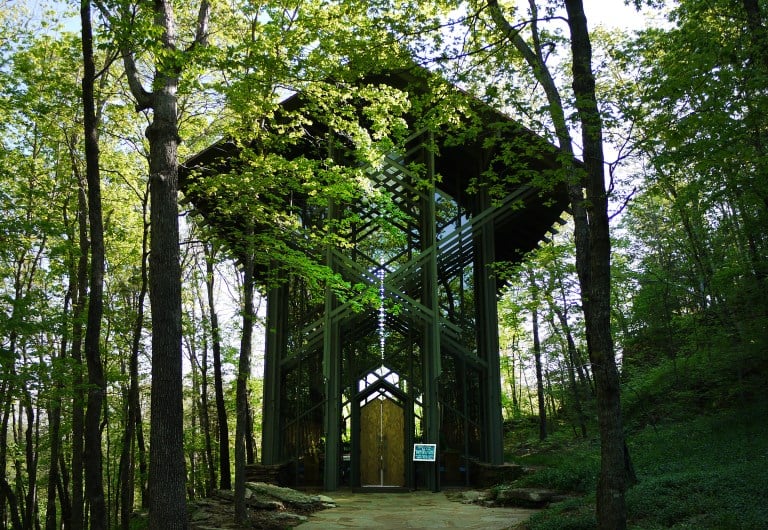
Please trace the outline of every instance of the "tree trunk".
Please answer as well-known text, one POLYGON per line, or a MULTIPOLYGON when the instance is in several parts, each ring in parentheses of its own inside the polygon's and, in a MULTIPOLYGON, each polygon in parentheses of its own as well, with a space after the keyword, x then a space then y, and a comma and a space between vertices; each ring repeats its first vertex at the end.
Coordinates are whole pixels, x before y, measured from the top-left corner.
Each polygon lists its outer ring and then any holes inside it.
MULTIPOLYGON (((165 0, 157 0, 151 5, 155 32, 164 55, 157 58, 151 92, 144 88, 133 51, 127 41, 120 42, 127 82, 137 102, 136 110, 153 109, 153 119, 146 131, 150 151, 149 178, 151 207, 150 218, 152 231, 149 266, 150 303, 152 314, 152 365, 149 500, 149 527, 155 529, 182 529, 188 526, 186 499, 186 472, 183 445, 183 409, 181 268, 179 256, 178 193, 178 138, 177 91, 180 73, 188 58, 177 47, 173 4, 165 0)), ((210 16, 210 6, 207 0, 202 0, 198 15, 194 46, 204 46, 207 42, 208 23, 210 16)))
POLYGON ((539 439, 543 441, 547 436, 547 416, 544 391, 544 385, 542 369, 541 354, 541 348, 539 336, 538 311, 536 307, 531 310, 532 324, 533 344, 535 363, 539 424, 539 439))
MULTIPOLYGON (((551 374, 550 370, 548 368, 544 370, 544 380, 546 383, 545 403, 549 405, 549 418, 555 418, 557 414, 557 404, 555 395, 552 387, 551 374)), ((550 429, 553 433, 555 429, 554 425, 550 429)))
MULTIPOLYGON (((155 82, 153 121, 146 131, 150 146, 151 246, 149 264, 150 296, 152 319, 152 363, 149 496, 150 503, 149 524, 152 529, 183 529, 187 527, 185 459, 183 449, 183 414, 181 296, 181 269, 179 260, 178 191, 177 147, 179 142, 176 109, 176 96, 177 78, 157 73, 155 82)), ((163 20, 162 27, 171 41, 173 32, 171 5, 157 1, 159 18, 163 20)))
MULTIPOLYGON (((50 401, 48 414, 49 418, 50 440, 50 466, 47 491, 45 530, 57 530, 58 523, 56 502, 57 488, 60 482, 59 469, 59 458, 61 450, 60 434, 62 410, 62 397, 64 386, 62 374, 67 353, 68 341, 68 334, 63 332, 58 356, 52 355, 51 363, 53 374, 52 380, 55 395, 50 401)), ((71 279, 69 288, 65 295, 62 313, 64 322, 68 322, 70 304, 74 287, 74 279, 71 279)))
POLYGON ((556 316, 557 316, 566 339, 567 348, 566 353, 566 366, 568 373, 569 382, 573 396, 575 409, 582 437, 586 437, 587 433, 586 420, 583 411, 582 402, 578 384, 576 380, 575 367, 577 352, 575 342, 565 313, 552 301, 552 309, 556 316))
POLYGON ((88 387, 84 429, 84 460, 86 495, 90 505, 91 530, 106 529, 109 524, 105 501, 102 474, 102 451, 100 421, 106 386, 100 352, 101 323, 103 307, 104 247, 99 163, 98 126, 95 108, 94 88, 96 75, 93 53, 93 43, 90 0, 81 0, 82 46, 84 69, 82 85, 84 131, 90 238, 90 290, 85 341, 85 351, 88 370, 88 387))
MULTIPOLYGON (((598 486, 597 516, 599 528, 617 530, 626 528, 626 508, 624 498, 628 465, 622 428, 618 374, 615 361, 610 325, 610 243, 602 148, 602 126, 595 95, 595 82, 591 67, 592 52, 582 0, 566 0, 573 65, 573 87, 578 115, 581 123, 584 152, 584 171, 573 165, 567 178, 576 242, 576 267, 580 283, 587 335, 587 341, 596 389, 601 439, 601 474, 598 486), (583 192, 586 181, 586 202, 583 192)), ((526 61, 547 95, 550 113, 564 160, 573 158, 572 141, 565 117, 563 104, 556 86, 543 58, 536 20, 536 4, 530 0, 534 49, 523 39, 518 30, 507 21, 496 0, 489 0, 488 4, 497 27, 512 43, 526 61)))
POLYGON ((506 379, 509 385, 510 390, 510 394, 512 398, 512 409, 510 417, 516 417, 519 413, 519 405, 517 397, 516 378, 514 356, 514 349, 512 348, 511 354, 509 354, 505 357, 504 368, 505 366, 506 379))
MULTIPOLYGON (((130 512, 132 511, 134 482, 133 477, 133 442, 135 433, 130 408, 130 384, 121 384, 122 406, 125 420, 121 442, 117 481, 116 525, 125 530, 130 527, 130 512)), ((130 379, 125 363, 121 361, 121 375, 125 378, 130 379)))
MULTIPOLYGON (((755 277, 755 293, 764 293, 768 284, 768 264, 765 259, 765 230, 768 208, 768 189, 766 189, 764 176, 768 170, 766 159, 766 146, 768 146, 768 135, 766 131, 765 112, 757 103, 761 100, 759 94, 764 87, 764 81, 768 71, 768 55, 766 51, 768 44, 768 29, 765 24, 766 15, 764 6, 757 0, 742 0, 742 5, 746 14, 750 43, 748 56, 756 71, 751 76, 759 81, 750 91, 748 107, 744 122, 750 125, 751 133, 750 142, 755 152, 752 162, 756 163, 755 178, 747 178, 748 182, 747 187, 754 196, 758 206, 750 217, 752 222, 746 222, 744 228, 749 243, 752 271, 755 277)), ((755 305, 761 308, 764 315, 768 312, 768 305, 763 295, 754 301, 755 305)), ((740 208, 744 218, 748 216, 749 208, 740 208)), ((740 327, 740 322, 735 323, 740 327)))
POLYGON ((147 188, 142 200, 142 215, 143 221, 141 273, 141 284, 137 306, 137 313, 133 333, 133 342, 129 368, 130 376, 130 403, 131 417, 135 426, 139 466, 139 484, 141 496, 141 507, 147 510, 149 506, 147 453, 144 434, 140 396, 138 366, 142 331, 144 327, 145 302, 149 287, 148 268, 150 223, 147 219, 148 215, 149 192, 147 188))
POLYGON ((246 436, 245 440, 246 444, 246 464, 251 465, 255 464, 256 452, 254 440, 254 420, 252 407, 250 405, 250 393, 247 388, 246 404, 247 404, 246 412, 247 416, 246 427, 246 436))
POLYGON ((587 396, 587 401, 595 397, 595 393, 593 379, 590 372, 590 368, 587 363, 584 354, 582 350, 577 348, 575 352, 576 371, 581 385, 587 388, 589 392, 587 396))
POLYGON ((206 283, 211 331, 214 374, 214 386, 219 436, 219 462, 220 488, 229 490, 232 486, 231 479, 229 441, 227 412, 224 398, 222 374, 220 330, 215 306, 214 287, 214 272, 213 268, 214 250, 206 245, 206 283))
POLYGON ((609 231, 608 204, 604 176, 604 162, 602 148, 602 124, 595 94, 595 81, 591 66, 592 52, 582 0, 565 0, 571 34, 571 46, 573 65, 573 86, 577 109, 582 130, 588 211, 588 248, 577 248, 577 257, 588 265, 588 271, 579 270, 585 316, 587 341, 596 387, 598 416, 601 439, 601 467, 597 493, 597 510, 598 528, 606 530, 618 530, 626 528, 626 512, 625 495, 628 479, 629 461, 624 440, 621 411, 619 374, 616 365, 610 318, 610 259, 611 245, 609 231))
MULTIPOLYGON (((32 528, 40 525, 35 524, 36 520, 37 496, 37 465, 38 461, 37 444, 35 433, 39 420, 39 414, 35 414, 32 402, 32 396, 28 388, 24 390, 23 404, 24 412, 26 415, 26 428, 24 432, 25 460, 25 465, 27 477, 27 487, 26 498, 24 503, 23 520, 26 528, 32 528)), ((24 359, 24 365, 29 365, 25 354, 24 359)))
POLYGON ((200 431, 203 427, 203 421, 202 400, 197 397, 201 395, 201 379, 199 375, 200 365, 198 358, 196 337, 187 336, 184 337, 185 345, 191 369, 192 399, 190 403, 191 411, 187 416, 191 422, 189 437, 193 441, 190 445, 188 457, 189 467, 189 473, 187 482, 188 498, 192 500, 201 492, 205 495, 208 472, 206 468, 206 453, 199 450, 198 443, 200 431), (204 469, 200 469, 201 462, 204 469))
MULTIPOLYGON (((11 373, 9 374, 4 374, 6 378, 2 382, 0 395, 3 399, 2 406, 2 416, 0 419, 0 440, 8 440, 8 428, 12 405, 14 384, 12 379, 15 374, 11 373)), ((12 494, 10 487, 6 481, 7 473, 7 443, 0 443, 0 476, 5 484, 0 484, 0 524, 4 524, 7 518, 5 510, 6 498, 10 503, 10 498, 8 494, 12 494)), ((16 509, 12 506, 12 511, 16 509)), ((15 514, 11 513, 12 517, 15 514)))
POLYGON ((83 474, 85 398, 83 379, 82 346, 83 342, 83 316, 87 304, 88 260, 89 248, 87 224, 87 198, 85 177, 81 174, 74 153, 74 145, 71 149, 73 171, 78 179, 78 235, 80 251, 77 267, 77 297, 73 304, 72 358, 73 362, 72 445, 72 459, 71 463, 72 475, 72 503, 70 527, 73 530, 80 530, 85 527, 84 508, 83 474))
MULTIPOLYGON (((206 462, 208 475, 205 491, 208 496, 216 487, 216 475, 215 466, 213 458, 213 451, 211 431, 210 417, 209 413, 210 407, 207 390, 208 382, 205 376, 202 383, 202 401, 201 406, 203 427, 204 431, 206 462)), ((203 368, 207 373, 207 352, 204 352, 204 357, 203 368)))
MULTIPOLYGON (((206 340, 203 345, 200 370, 201 374, 201 421, 203 429, 205 444, 205 457, 207 473, 207 479, 205 489, 205 495, 209 495, 216 487, 216 473, 213 458, 212 440, 210 418, 210 406, 208 392, 209 385, 208 370, 208 345, 206 340)), ((201 300, 201 309, 203 304, 201 300)))
POLYGON ((11 530, 23 530, 22 522, 19 513, 19 509, 16 496, 6 479, 4 474, 0 479, 0 493, 2 497, 8 500, 10 512, 11 524, 11 530))
POLYGON ((69 475, 67 469, 66 460, 63 451, 59 451, 59 458, 58 467, 59 471, 58 480, 56 486, 57 491, 61 508, 61 528, 64 530, 69 530, 69 524, 72 519, 71 514, 72 508, 71 503, 71 499, 69 495, 69 475))
POLYGON ((519 365, 520 373, 522 374, 523 384, 519 385, 520 391, 520 401, 522 401, 522 393, 523 389, 526 389, 526 394, 528 399, 530 412, 531 416, 532 416, 536 413, 534 408, 529 385, 524 362, 523 363, 522 353, 518 352, 519 365))
MULTIPOLYGON (((134 56, 125 42, 121 44, 127 80, 137 103, 137 109, 153 109, 153 119, 146 132, 150 147, 149 176, 151 208, 150 212, 152 233, 149 266, 150 301, 152 314, 152 364, 149 496, 149 527, 155 529, 182 529, 188 526, 186 499, 186 470, 183 446, 183 416, 181 274, 179 258, 178 193, 178 143, 177 89, 180 72, 184 62, 176 45, 176 30, 172 3, 162 0, 156 0, 152 6, 157 35, 161 46, 172 60, 157 60, 151 93, 144 89, 134 56)), ((209 7, 205 0, 201 6, 196 44, 203 44, 207 26, 209 7)))
MULTIPOLYGON (((127 394, 127 408, 126 423, 122 450, 119 481, 120 485, 120 527, 124 530, 129 530, 131 523, 131 515, 134 505, 136 467, 134 442, 137 438, 142 425, 138 378, 138 362, 144 318, 144 306, 148 285, 147 265, 149 225, 146 221, 148 196, 145 194, 142 200, 144 224, 143 222, 141 266, 141 283, 136 308, 136 317, 133 325, 131 349, 128 368, 129 386, 127 394)), ((139 484, 143 507, 145 506, 146 474, 145 466, 141 467, 139 477, 139 484)), ((142 442, 140 450, 144 451, 142 442)))
POLYGON ((247 519, 247 511, 245 501, 245 476, 248 403, 248 391, 247 387, 250 376, 250 364, 252 345, 252 333, 254 321, 254 260, 251 250, 247 249, 244 267, 243 296, 243 324, 236 391, 236 404, 237 410, 236 419, 235 460, 235 520, 240 523, 245 523, 247 519))
POLYGON ((188 360, 190 361, 191 371, 192 394, 193 398, 190 403, 188 416, 191 424, 187 429, 187 436, 190 441, 187 459, 188 465, 187 488, 187 496, 190 501, 194 501, 199 484, 198 466, 199 452, 197 448, 198 432, 199 402, 196 396, 198 396, 200 391, 197 370, 198 369, 194 345, 185 336, 185 346, 189 354, 188 360))

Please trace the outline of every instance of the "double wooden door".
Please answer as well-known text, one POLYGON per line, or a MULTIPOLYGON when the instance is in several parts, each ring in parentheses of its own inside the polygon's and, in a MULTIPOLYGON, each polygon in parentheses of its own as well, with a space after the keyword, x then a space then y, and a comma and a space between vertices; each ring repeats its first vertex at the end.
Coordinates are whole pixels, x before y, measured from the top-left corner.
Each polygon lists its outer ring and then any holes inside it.
POLYGON ((376 398, 363 405, 360 410, 361 424, 360 435, 361 461, 360 470, 362 486, 405 486, 405 448, 404 409, 391 398, 376 398))

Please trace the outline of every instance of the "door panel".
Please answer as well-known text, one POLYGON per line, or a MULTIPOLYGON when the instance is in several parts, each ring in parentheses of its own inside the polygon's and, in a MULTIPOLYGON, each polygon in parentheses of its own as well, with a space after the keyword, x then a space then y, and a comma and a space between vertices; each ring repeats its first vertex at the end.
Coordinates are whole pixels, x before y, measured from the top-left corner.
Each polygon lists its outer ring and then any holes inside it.
POLYGON ((386 399, 374 399, 361 408, 361 421, 360 436, 361 458, 360 470, 361 478, 361 485, 396 486, 405 486, 404 423, 404 411, 393 399, 386 399))

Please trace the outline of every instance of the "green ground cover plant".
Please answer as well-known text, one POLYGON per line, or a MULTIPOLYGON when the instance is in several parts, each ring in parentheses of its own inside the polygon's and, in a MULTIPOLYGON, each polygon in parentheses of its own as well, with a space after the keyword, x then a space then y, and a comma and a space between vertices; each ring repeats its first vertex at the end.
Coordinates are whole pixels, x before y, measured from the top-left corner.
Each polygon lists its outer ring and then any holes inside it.
MULTIPOLYGON (((740 402, 729 397, 714 407, 702 407, 700 399, 689 399, 692 389, 679 387, 665 398, 677 400, 675 416, 658 417, 659 410, 644 409, 643 417, 636 415, 628 417, 628 443, 639 482, 627 492, 628 527, 640 530, 675 528, 708 529, 745 529, 768 528, 768 507, 764 501, 768 496, 768 401, 750 385, 747 400, 740 402), (648 417, 655 417, 657 421, 647 421, 648 417)), ((570 442, 552 441, 511 458, 535 471, 513 483, 514 487, 545 487, 573 493, 568 500, 554 504, 533 517, 521 528, 535 530, 595 528, 594 495, 599 459, 599 447, 596 439, 570 442)), ((519 446, 526 433, 517 431, 513 444, 519 446)), ((707 393, 712 396, 717 394, 717 387, 707 393)), ((658 389, 670 392, 669 385, 658 389)), ((671 408, 668 402, 663 410, 671 408)))

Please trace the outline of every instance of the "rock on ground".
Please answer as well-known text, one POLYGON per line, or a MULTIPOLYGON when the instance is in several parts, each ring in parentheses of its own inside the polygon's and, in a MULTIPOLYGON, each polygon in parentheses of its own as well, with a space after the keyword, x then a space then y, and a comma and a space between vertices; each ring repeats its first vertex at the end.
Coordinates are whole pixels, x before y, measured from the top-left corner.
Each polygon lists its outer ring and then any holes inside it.
POLYGON ((295 526, 307 520, 306 514, 336 506, 330 497, 319 495, 310 495, 291 489, 264 483, 248 483, 246 485, 246 503, 249 518, 246 524, 237 524, 234 520, 234 493, 230 490, 217 490, 208 498, 198 500, 190 504, 190 526, 192 530, 230 529, 234 530, 251 529, 276 530, 295 526))

